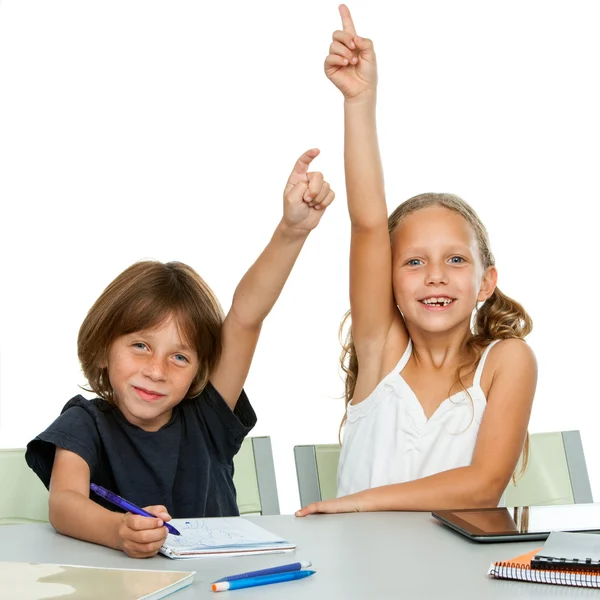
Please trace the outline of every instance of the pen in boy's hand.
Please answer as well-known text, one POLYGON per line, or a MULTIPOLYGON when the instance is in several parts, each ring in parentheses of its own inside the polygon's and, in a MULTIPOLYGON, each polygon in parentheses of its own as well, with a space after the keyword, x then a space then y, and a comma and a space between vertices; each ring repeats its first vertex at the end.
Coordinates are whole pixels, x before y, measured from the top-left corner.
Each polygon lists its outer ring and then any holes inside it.
MULTIPOLYGON (((137 515, 154 518, 157 517, 114 493, 98 485, 91 483, 90 488, 91 490, 101 497, 122 509, 137 515)), ((165 521, 164 525, 171 534, 176 535, 181 535, 177 529, 165 521)))

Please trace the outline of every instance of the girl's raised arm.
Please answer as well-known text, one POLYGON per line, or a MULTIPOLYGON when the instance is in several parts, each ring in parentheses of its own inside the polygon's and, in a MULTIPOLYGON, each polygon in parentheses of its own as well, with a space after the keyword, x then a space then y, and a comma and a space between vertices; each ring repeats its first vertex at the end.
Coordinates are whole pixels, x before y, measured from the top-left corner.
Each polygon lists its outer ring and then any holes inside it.
POLYGON ((395 318, 401 325, 401 317, 395 305, 392 284, 392 256, 388 228, 388 219, 376 126, 376 100, 377 70, 375 53, 372 42, 357 35, 349 10, 344 4, 339 8, 344 30, 335 32, 325 63, 325 73, 344 95, 345 130, 344 156, 345 160, 346 188, 351 225, 350 274, 350 297, 353 339, 361 369, 369 364, 380 365, 381 352, 395 318))

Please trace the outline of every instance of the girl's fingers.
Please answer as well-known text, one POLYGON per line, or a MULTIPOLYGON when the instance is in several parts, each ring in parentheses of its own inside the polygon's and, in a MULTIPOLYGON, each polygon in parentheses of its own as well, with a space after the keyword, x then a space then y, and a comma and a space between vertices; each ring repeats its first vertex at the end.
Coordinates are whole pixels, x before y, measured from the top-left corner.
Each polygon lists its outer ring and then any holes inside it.
POLYGON ((335 42, 339 42, 341 43, 353 51, 356 47, 354 37, 351 33, 343 31, 338 31, 333 32, 332 39, 335 42))
POLYGON ((354 52, 340 42, 332 42, 329 49, 329 54, 337 55, 341 56, 345 58, 352 63, 352 59, 356 58, 353 53, 354 52))
POLYGON ((325 67, 341 67, 345 66, 349 64, 349 59, 336 55, 331 54, 326 57, 325 62, 325 67))

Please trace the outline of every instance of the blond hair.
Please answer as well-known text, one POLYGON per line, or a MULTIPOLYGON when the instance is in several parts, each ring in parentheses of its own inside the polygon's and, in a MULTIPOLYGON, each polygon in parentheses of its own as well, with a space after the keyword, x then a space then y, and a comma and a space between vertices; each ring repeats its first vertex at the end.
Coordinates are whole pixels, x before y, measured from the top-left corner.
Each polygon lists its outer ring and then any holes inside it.
POLYGON ((127 268, 110 283, 90 309, 80 328, 78 336, 78 355, 82 369, 89 385, 88 391, 92 391, 111 404, 115 404, 114 393, 108 377, 107 360, 111 345, 118 338, 124 335, 157 327, 170 317, 174 318, 181 336, 197 353, 199 364, 198 371, 189 388, 187 396, 195 396, 204 389, 221 356, 221 330, 223 319, 223 312, 211 289, 191 267, 179 262, 140 261, 127 268))
MULTIPOLYGON (((466 340, 467 359, 457 367, 456 384, 468 393, 463 382, 464 370, 471 367, 465 374, 473 372, 484 350, 492 341, 511 338, 524 339, 531 331, 533 326, 531 318, 520 304, 503 293, 496 287, 493 293, 476 312, 470 337, 466 340)), ((410 214, 431 206, 440 206, 459 214, 469 223, 475 235, 482 265, 485 270, 495 265, 487 231, 477 214, 466 202, 456 195, 443 193, 426 193, 413 197, 399 205, 388 218, 388 230, 391 237, 400 223, 410 214)), ((353 399, 358 373, 358 362, 352 337, 352 331, 349 321, 352 314, 348 310, 341 323, 339 333, 343 349, 340 358, 341 368, 345 375, 345 401, 346 405, 353 399), (347 325, 348 329, 344 340, 344 331, 347 325)), ((526 470, 529 454, 529 437, 527 433, 524 447, 521 474, 526 470)), ((340 428, 340 433, 346 418, 344 414, 340 428)))

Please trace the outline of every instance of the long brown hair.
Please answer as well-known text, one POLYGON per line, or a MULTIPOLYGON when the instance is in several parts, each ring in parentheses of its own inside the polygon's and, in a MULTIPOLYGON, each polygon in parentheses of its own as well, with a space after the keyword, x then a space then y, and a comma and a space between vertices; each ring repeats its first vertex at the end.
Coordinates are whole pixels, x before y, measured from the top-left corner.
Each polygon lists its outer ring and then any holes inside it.
POLYGON ((118 337, 158 326, 171 316, 175 319, 180 335, 197 352, 199 363, 198 371, 191 384, 187 395, 191 397, 200 393, 205 387, 221 356, 221 330, 223 319, 223 312, 211 289, 191 267, 179 262, 140 261, 129 267, 112 281, 90 309, 80 328, 78 338, 78 355, 83 372, 89 384, 88 391, 92 391, 110 403, 115 404, 114 393, 108 377, 107 360, 111 345, 118 337))
MULTIPOLYGON (((503 293, 496 287, 493 293, 476 312, 470 337, 466 340, 467 359, 457 367, 455 384, 467 391, 462 378, 474 371, 486 347, 494 340, 513 338, 524 339, 531 331, 533 326, 531 318, 520 304, 503 293)), ((491 250, 487 230, 474 210, 466 202, 456 195, 443 193, 426 193, 413 197, 399 205, 388 218, 388 230, 391 237, 398 226, 407 215, 431 206, 440 206, 459 214, 469 223, 476 237, 481 262, 484 270, 496 264, 491 250)), ((345 401, 346 405, 353 399, 358 373, 358 362, 352 337, 352 331, 350 323, 351 314, 348 310, 341 323, 339 333, 343 349, 340 358, 341 368, 345 376, 345 401)), ((529 437, 527 433, 524 447, 521 474, 526 470, 529 454, 529 437)), ((340 432, 346 418, 345 414, 340 427, 340 432)))

